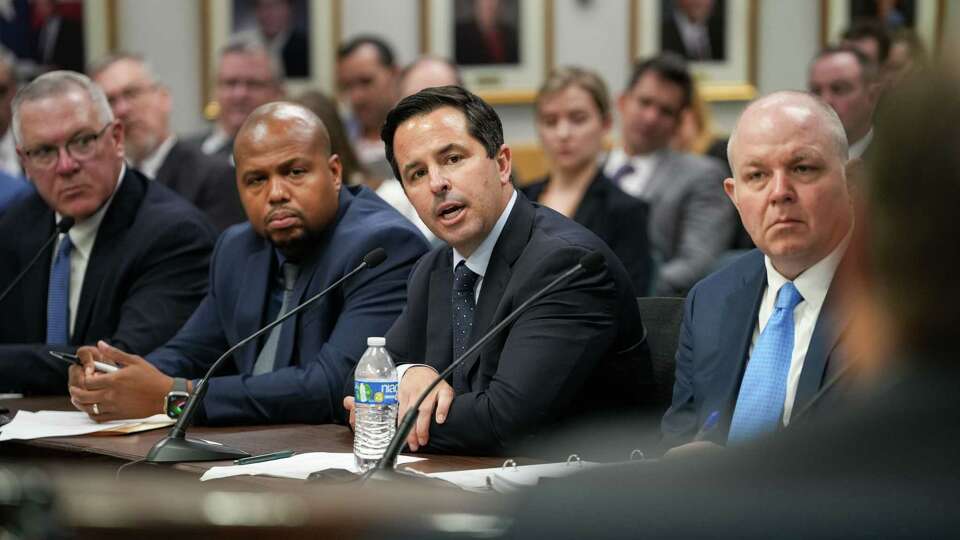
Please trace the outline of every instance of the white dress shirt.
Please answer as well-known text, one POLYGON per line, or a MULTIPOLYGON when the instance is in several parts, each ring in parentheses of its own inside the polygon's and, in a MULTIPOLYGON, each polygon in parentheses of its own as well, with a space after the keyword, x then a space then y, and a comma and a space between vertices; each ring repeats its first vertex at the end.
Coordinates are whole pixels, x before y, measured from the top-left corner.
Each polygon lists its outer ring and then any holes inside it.
POLYGON ((168 155, 172 147, 176 142, 176 137, 171 135, 156 148, 153 153, 142 160, 137 166, 138 170, 150 179, 155 179, 158 171, 162 166, 168 155))
MULTIPOLYGON (((73 245, 70 254, 69 313, 69 333, 72 338, 81 293, 87 267, 101 222, 123 180, 125 169, 125 164, 121 169, 114 191, 108 199, 94 214, 83 220, 78 222, 67 232, 73 245)), ((53 257, 55 257, 63 237, 61 233, 54 246, 53 257)), ((63 217, 58 212, 55 217, 58 223, 63 217)))
POLYGON ((872 141, 874 135, 872 126, 871 129, 858 141, 850 145, 848 151, 849 160, 850 159, 860 158, 869 146, 872 141))
POLYGON ((0 138, 0 170, 13 176, 24 176, 20 164, 13 135, 12 127, 7 129, 6 133, 0 138))
POLYGON ((414 224, 431 245, 439 245, 439 242, 419 216, 407 197, 400 182, 394 178, 388 178, 383 181, 377 189, 375 193, 386 202, 414 224))
MULTIPOLYGON (((454 270, 461 261, 465 261, 467 268, 479 275, 474 287, 475 302, 478 300, 484 277, 488 267, 492 252, 504 228, 517 199, 517 193, 515 189, 508 203, 488 235, 471 255, 465 258, 454 247, 452 257, 452 262, 454 270)), ((402 380, 407 369, 420 366, 430 367, 423 364, 405 364, 397 367, 398 381, 402 380)))
POLYGON ((618 171, 625 165, 629 163, 633 168, 633 172, 625 175, 615 182, 623 191, 636 198, 645 199, 645 193, 657 165, 661 157, 661 152, 656 152, 643 155, 629 156, 621 149, 614 149, 610 153, 604 166, 604 174, 612 180, 618 171))
MULTIPOLYGON (((837 268, 846 250, 850 237, 849 232, 847 237, 828 255, 796 277, 793 282, 803 299, 794 309, 794 342, 787 382, 783 416, 783 425, 788 425, 790 420, 800 377, 813 332, 827 293, 837 268)), ((789 281, 774 268, 768 256, 764 258, 768 284, 761 301, 758 317, 758 323, 754 331, 749 351, 751 355, 758 338, 772 315, 780 288, 789 281)))
POLYGON ((203 141, 201 145, 201 151, 208 156, 216 153, 225 146, 230 143, 231 137, 218 125, 216 125, 210 135, 207 136, 203 141))

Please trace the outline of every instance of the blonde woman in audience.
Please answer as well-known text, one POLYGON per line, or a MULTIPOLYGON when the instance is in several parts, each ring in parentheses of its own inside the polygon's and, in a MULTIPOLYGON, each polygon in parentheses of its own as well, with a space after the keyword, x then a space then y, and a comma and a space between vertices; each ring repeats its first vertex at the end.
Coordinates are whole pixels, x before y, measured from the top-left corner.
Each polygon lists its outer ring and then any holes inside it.
POLYGON ((644 202, 628 195, 610 181, 603 173, 599 159, 604 150, 604 140, 611 126, 610 104, 606 85, 596 73, 576 67, 565 67, 554 71, 543 84, 535 100, 537 131, 550 164, 549 176, 522 189, 529 199, 549 207, 582 224, 606 242, 627 268, 637 292, 644 295, 650 288, 652 266, 647 233, 648 205, 644 202))

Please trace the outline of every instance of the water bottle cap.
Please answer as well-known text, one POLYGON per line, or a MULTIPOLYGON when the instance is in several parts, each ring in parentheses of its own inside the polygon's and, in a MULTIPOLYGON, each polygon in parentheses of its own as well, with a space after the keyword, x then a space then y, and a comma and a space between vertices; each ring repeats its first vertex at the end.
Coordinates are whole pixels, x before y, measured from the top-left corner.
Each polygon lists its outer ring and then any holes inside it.
POLYGON ((383 347, 386 345, 386 341, 384 337, 368 337, 367 342, 368 347, 383 347))

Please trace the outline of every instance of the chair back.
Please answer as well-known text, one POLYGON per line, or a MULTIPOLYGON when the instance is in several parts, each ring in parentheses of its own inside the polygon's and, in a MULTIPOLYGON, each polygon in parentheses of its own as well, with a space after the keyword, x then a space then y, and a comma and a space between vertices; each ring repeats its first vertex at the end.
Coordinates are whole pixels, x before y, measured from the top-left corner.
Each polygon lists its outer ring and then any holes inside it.
POLYGON ((654 402, 664 411, 670 406, 675 376, 675 360, 683 312, 684 298, 676 297, 638 297, 637 302, 646 335, 646 339, 650 352, 655 384, 654 391, 654 402))

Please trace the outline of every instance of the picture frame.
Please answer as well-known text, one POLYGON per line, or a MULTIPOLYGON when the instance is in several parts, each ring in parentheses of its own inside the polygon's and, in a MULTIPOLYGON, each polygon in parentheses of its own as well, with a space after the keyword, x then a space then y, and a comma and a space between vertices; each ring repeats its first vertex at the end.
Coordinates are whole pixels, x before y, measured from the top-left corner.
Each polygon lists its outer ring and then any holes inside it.
POLYGON ((672 50, 687 57, 691 71, 698 82, 698 89, 703 99, 707 102, 752 100, 757 94, 757 56, 759 5, 758 0, 717 0, 705 24, 707 31, 700 52, 693 52, 693 47, 680 40, 680 33, 676 30, 680 16, 675 14, 673 0, 631 0, 629 11, 629 56, 631 63, 637 59, 652 56, 664 50, 672 50))
MULTIPOLYGON (((943 27, 946 11, 946 0, 916 0, 909 2, 913 7, 907 19, 912 22, 912 26, 928 51, 934 56, 939 52, 944 31, 943 27)), ((821 0, 821 23, 820 42, 823 47, 838 42, 843 31, 849 26, 853 19, 852 14, 854 10, 869 10, 869 1, 845 0, 821 0)))
MULTIPOLYGON (((308 77, 288 78, 284 82, 288 92, 297 93, 310 88, 318 88, 331 95, 335 93, 335 62, 336 50, 341 38, 341 0, 327 0, 320 2, 305 0, 307 7, 306 29, 308 33, 309 53, 308 77)), ((235 0, 200 0, 198 5, 201 28, 202 59, 201 64, 201 91, 205 114, 209 119, 217 108, 214 99, 216 69, 220 49, 228 43, 233 33, 235 19, 234 6, 235 0)))
POLYGON ((501 0, 500 9, 505 13, 498 15, 499 46, 492 47, 493 53, 480 51, 476 17, 471 18, 472 0, 420 0, 421 25, 420 48, 422 53, 451 59, 458 64, 467 87, 493 105, 529 104, 533 102, 538 88, 553 66, 553 0, 501 0))

